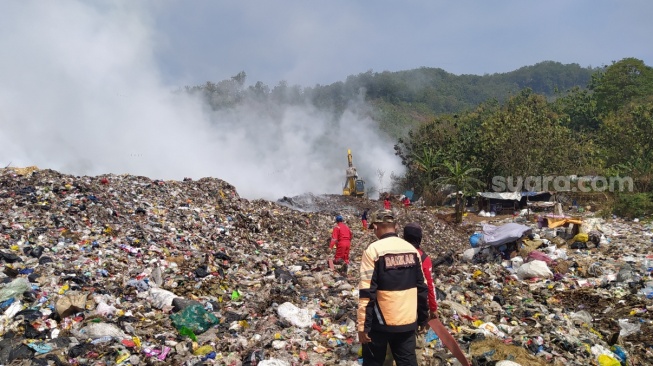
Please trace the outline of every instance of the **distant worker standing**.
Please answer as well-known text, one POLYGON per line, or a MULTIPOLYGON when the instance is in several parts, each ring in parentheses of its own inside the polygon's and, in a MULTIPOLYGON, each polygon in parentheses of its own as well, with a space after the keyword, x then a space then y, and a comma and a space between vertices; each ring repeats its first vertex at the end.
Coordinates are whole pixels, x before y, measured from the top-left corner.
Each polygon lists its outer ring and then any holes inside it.
POLYGON ((368 226, 367 221, 369 208, 365 208, 361 216, 362 226, 363 230, 367 230, 368 226))
POLYGON ((349 258, 352 235, 350 228, 344 223, 344 218, 340 215, 336 215, 336 225, 333 229, 329 249, 333 249, 334 245, 336 248, 336 253, 334 259, 334 264, 339 264, 344 262, 343 270, 346 272, 349 262, 349 258))
POLYGON ((384 209, 386 210, 390 210, 391 208, 391 204, 390 199, 388 195, 386 195, 384 199, 384 209))
POLYGON ((403 201, 404 207, 405 209, 409 209, 407 208, 409 207, 411 203, 410 199, 406 196, 407 197, 404 197, 403 201))

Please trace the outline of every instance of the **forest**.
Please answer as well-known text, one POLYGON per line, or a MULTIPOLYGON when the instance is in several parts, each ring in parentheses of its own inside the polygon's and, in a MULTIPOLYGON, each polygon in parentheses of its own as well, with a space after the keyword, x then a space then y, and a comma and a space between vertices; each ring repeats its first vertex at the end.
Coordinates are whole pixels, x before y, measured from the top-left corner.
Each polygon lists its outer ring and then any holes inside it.
MULTIPOLYGON (((366 111, 396 142, 394 149, 407 169, 405 176, 395 178, 395 191, 410 189, 430 203, 439 203, 447 186, 470 196, 480 190, 490 190, 495 177, 571 176, 576 177, 596 177, 626 177, 632 180, 632 188, 604 195, 609 204, 604 213, 634 218, 653 214, 653 68, 636 58, 625 58, 603 67, 593 68, 547 61, 506 73, 487 75, 455 75, 438 68, 424 68, 395 72, 368 72, 348 76, 345 81, 310 87, 291 86, 283 81, 271 88, 260 82, 247 86, 245 72, 223 81, 184 88, 184 92, 199 95, 214 109, 230 108, 245 102, 268 106, 290 104, 310 104, 336 117, 352 106, 352 101, 364 101, 370 108, 366 111)), ((586 183, 589 189, 606 191, 605 187, 586 183)))

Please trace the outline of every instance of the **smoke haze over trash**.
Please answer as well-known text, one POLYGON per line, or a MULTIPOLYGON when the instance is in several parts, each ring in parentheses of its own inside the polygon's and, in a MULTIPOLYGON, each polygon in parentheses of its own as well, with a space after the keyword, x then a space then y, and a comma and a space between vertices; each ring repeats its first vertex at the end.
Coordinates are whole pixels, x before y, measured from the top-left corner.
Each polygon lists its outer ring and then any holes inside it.
POLYGON ((393 141, 381 135, 374 121, 364 116, 365 105, 360 101, 351 101, 351 109, 336 119, 311 107, 279 107, 272 111, 245 104, 227 112, 214 112, 189 95, 172 92, 182 85, 165 85, 155 58, 156 40, 151 20, 139 6, 125 3, 96 5, 73 2, 53 3, 22 2, 3 5, 5 15, 0 15, 0 46, 6 51, 0 61, 0 164, 16 166, 34 165, 76 175, 94 175, 107 173, 144 175, 154 179, 200 178, 210 176, 223 179, 234 185, 243 197, 274 199, 308 192, 323 193, 340 193, 344 183, 348 149, 352 149, 354 164, 368 184, 389 187, 390 173, 401 174, 402 167, 393 150, 393 141), (378 180, 377 171, 385 172, 383 183, 378 180), (20 14, 31 14, 29 22, 20 14))

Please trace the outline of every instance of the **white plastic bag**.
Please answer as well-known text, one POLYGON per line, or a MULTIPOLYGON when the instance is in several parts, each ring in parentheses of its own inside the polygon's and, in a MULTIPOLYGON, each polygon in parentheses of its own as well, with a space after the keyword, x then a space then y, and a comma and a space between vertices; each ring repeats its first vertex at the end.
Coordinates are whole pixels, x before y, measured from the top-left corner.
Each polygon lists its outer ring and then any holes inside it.
POLYGON ((521 364, 508 360, 505 360, 497 362, 495 366, 521 366, 521 364))
POLYGON ((72 330, 73 335, 81 339, 96 339, 104 337, 113 337, 119 339, 127 339, 132 338, 125 334, 122 330, 115 325, 108 323, 90 323, 84 327, 79 330, 72 330))
POLYGON ((554 251, 554 255, 558 258, 565 260, 568 258, 567 255, 566 249, 562 248, 561 249, 557 249, 554 251))
POLYGON ((516 270, 520 268, 524 261, 522 257, 520 256, 516 256, 512 258, 511 261, 512 268, 516 270))
POLYGON ((171 292, 163 289, 157 288, 151 288, 148 290, 151 301, 151 305, 158 309, 162 309, 162 308, 167 306, 171 306, 174 299, 178 297, 178 296, 171 292))
POLYGON ((118 310, 118 309, 111 305, 106 304, 105 302, 100 302, 97 306, 95 310, 96 314, 98 314, 102 316, 111 316, 115 315, 118 310))
POLYGON ((295 326, 302 328, 306 328, 310 327, 313 323, 312 318, 316 312, 305 309, 301 309, 289 302, 287 302, 280 305, 277 310, 278 315, 283 319, 287 321, 295 326))
POLYGON ((265 360, 258 362, 258 365, 260 366, 290 366, 290 364, 288 362, 277 359, 267 359, 269 360, 265 360))
POLYGON ((492 337, 505 338, 506 334, 498 328, 495 324, 491 322, 487 322, 480 325, 478 327, 477 333, 481 333, 485 335, 486 336, 492 337))
POLYGON ((517 276, 522 280, 526 279, 535 278, 549 278, 553 277, 553 274, 544 261, 536 260, 526 263, 522 264, 517 271, 517 276))
POLYGON ((641 327, 641 323, 629 323, 627 319, 620 319, 619 318, 618 323, 621 329, 619 335, 621 337, 626 337, 630 335, 634 334, 640 331, 641 327))
POLYGON ((474 256, 475 255, 481 251, 481 248, 477 248, 470 248, 464 251, 462 256, 462 260, 465 262, 471 262, 474 256))
POLYGON ((583 310, 578 312, 571 312, 570 317, 575 323, 576 321, 582 324, 584 323, 592 325, 593 318, 592 315, 587 311, 583 310))

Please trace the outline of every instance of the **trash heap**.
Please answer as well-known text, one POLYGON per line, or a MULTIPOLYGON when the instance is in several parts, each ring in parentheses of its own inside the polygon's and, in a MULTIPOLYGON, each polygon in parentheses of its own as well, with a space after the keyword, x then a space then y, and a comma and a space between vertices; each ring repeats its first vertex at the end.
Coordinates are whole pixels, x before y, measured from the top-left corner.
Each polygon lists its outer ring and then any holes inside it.
POLYGON ((449 297, 440 304, 451 308, 454 321, 451 325, 464 334, 463 340, 481 336, 486 340, 491 339, 494 345, 479 349, 480 343, 471 343, 471 353, 478 364, 506 359, 505 345, 516 345, 530 351, 528 356, 536 356, 539 360, 523 358, 520 364, 599 365, 647 365, 653 363, 653 277, 653 259, 652 252, 653 225, 615 219, 608 221, 586 216, 575 229, 573 224, 556 228, 543 227, 535 218, 531 223, 521 217, 521 224, 514 223, 515 217, 491 224, 482 223, 470 238, 471 248, 464 251, 461 259, 466 264, 463 269, 452 267, 442 271, 436 278, 449 297), (524 230, 501 243, 495 235, 497 227, 511 228, 524 230), (483 241, 484 235, 495 241, 488 243, 483 241))
MULTIPOLYGON (((359 365, 359 349, 355 327, 359 260, 363 249, 376 238, 361 229, 359 215, 365 208, 380 209, 382 202, 339 196, 285 197, 277 202, 240 199, 235 187, 219 179, 164 181, 131 175, 73 176, 50 170, 6 168, 0 171, 0 262, 2 266, 0 293, 0 364, 51 365, 204 365, 359 365), (346 274, 328 269, 328 241, 336 212, 342 215, 353 231, 352 262, 346 274)), ((479 227, 448 225, 426 208, 396 206, 400 225, 416 220, 425 229, 423 247, 432 257, 442 320, 477 365, 500 361, 522 364, 597 364, 626 357, 630 364, 651 362, 651 309, 644 259, 650 252, 651 226, 615 220, 601 226, 600 248, 570 249, 569 239, 560 243, 558 233, 529 222, 542 244, 529 244, 533 251, 504 259, 478 245, 470 259, 462 255, 469 247, 470 231, 479 227), (552 275, 544 272, 535 277, 520 275, 519 267, 537 260, 545 263, 552 275)), ((425 352, 431 365, 455 363, 436 336, 430 331, 425 352)))

